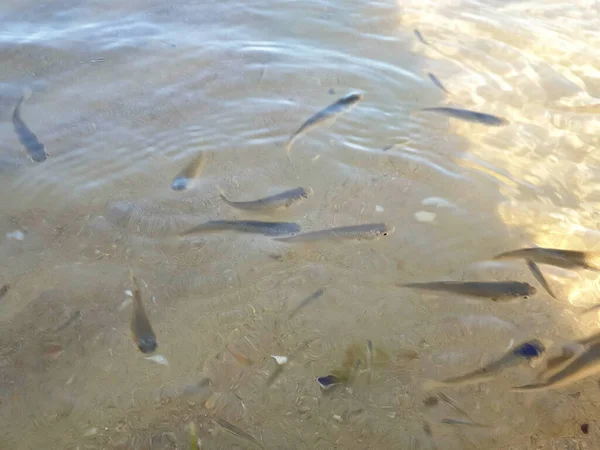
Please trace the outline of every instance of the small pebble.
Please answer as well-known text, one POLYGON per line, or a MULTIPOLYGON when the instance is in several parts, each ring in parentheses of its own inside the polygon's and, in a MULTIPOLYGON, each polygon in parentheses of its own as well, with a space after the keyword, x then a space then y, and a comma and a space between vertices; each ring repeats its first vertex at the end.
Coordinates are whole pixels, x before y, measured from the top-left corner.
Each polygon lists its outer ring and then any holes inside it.
POLYGON ((415 212, 415 217, 418 221, 423 222, 432 222, 436 219, 437 215, 434 213, 424 211, 420 211, 416 213, 415 212))
POLYGON ((333 419, 340 423, 344 421, 343 420, 341 416, 337 415, 333 415, 333 419))
POLYGON ((22 240, 24 240, 24 233, 19 230, 14 230, 16 231, 6 233, 6 237, 9 239, 22 240))
POLYGON ((89 437, 94 435, 97 434, 98 430, 96 427, 94 427, 89 429, 84 433, 84 437, 89 437))
POLYGON ((580 426, 581 430, 584 434, 588 434, 589 430, 589 424, 585 423, 580 426))
POLYGON ((384 208, 382 206, 378 205, 376 205, 375 210, 377 212, 383 212, 384 210, 384 208))
POLYGON ((446 207, 450 207, 454 206, 447 200, 443 198, 439 197, 429 197, 424 199, 423 198, 422 205, 427 206, 446 207))
POLYGON ((283 356, 271 355, 272 358, 274 358, 278 365, 282 365, 288 362, 288 358, 285 356, 283 356))

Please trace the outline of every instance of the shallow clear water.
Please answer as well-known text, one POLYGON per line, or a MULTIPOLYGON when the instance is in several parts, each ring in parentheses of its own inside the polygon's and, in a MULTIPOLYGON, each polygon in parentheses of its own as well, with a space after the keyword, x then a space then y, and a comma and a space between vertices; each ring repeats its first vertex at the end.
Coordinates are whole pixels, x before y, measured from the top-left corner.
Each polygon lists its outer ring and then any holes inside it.
POLYGON ((224 431, 211 420, 220 416, 261 440, 266 448, 477 449, 595 448, 600 441, 596 418, 600 397, 595 378, 556 391, 526 394, 509 392, 509 386, 532 381, 535 373, 527 366, 509 371, 493 382, 446 390, 470 414, 491 428, 440 425, 453 411, 423 406, 422 381, 461 374, 501 356, 511 345, 536 337, 557 343, 596 332, 597 316, 580 317, 579 310, 599 302, 597 274, 542 267, 558 299, 548 297, 521 262, 489 262, 496 253, 530 245, 598 250, 600 67, 600 7, 594 1, 273 1, 53 1, 5 0, 0 7, 0 200, 0 283, 11 286, 0 302, 0 449, 111 449, 188 448, 188 423, 195 422, 204 448, 250 448, 248 443, 224 431), (260 236, 220 233, 180 240, 176 232, 208 219, 296 220, 306 230, 381 221, 396 227, 393 235, 374 241, 289 245, 260 236), (539 289, 533 298, 508 304, 469 301, 456 295, 436 295, 396 287, 400 283, 433 280, 525 280, 539 289), (387 365, 376 366, 370 385, 363 373, 352 388, 322 395, 315 379, 341 365, 347 346, 369 340, 391 357, 387 365), (167 366, 148 360, 137 351, 130 337, 129 268, 142 280, 142 296, 167 366), (228 207, 219 197, 219 187, 233 200, 249 200, 298 186, 311 187, 316 194, 303 204, 272 216, 248 213, 228 207), (288 161, 284 143, 308 117, 349 92, 364 92, 364 99, 353 111, 297 140, 288 161), (14 133, 11 116, 16 101, 26 87, 34 91, 21 110, 24 120, 45 144, 51 157, 42 164, 31 163, 14 133), (493 128, 416 111, 441 104, 462 107, 506 117, 511 125, 493 128), (169 188, 174 177, 200 151, 208 152, 208 164, 192 189, 178 192, 169 188), (288 355, 311 338, 268 389, 264 383, 277 364, 269 355, 288 355), (322 286, 326 292, 288 321, 287 313, 322 286), (429 71, 442 81, 449 95, 430 82, 429 71), (413 29, 420 30, 428 45, 416 39, 413 29), (206 376, 211 386, 197 385, 206 376), (589 422, 588 436, 579 428, 589 422))

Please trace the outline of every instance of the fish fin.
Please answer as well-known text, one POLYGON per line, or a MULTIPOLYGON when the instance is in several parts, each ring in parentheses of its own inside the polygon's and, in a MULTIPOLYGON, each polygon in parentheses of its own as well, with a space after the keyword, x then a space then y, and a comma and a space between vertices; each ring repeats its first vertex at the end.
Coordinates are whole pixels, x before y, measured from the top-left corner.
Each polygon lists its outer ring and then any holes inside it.
POLYGON ((433 390, 444 387, 447 385, 445 383, 437 380, 425 380, 422 384, 422 389, 426 391, 433 390))

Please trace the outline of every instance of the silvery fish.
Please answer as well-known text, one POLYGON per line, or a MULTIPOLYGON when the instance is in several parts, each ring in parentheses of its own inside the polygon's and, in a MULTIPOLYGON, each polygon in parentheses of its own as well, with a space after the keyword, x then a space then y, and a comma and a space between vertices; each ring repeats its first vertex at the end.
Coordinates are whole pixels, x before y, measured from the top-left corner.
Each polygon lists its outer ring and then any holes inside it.
POLYGON ((286 235, 299 232, 301 228, 299 224, 287 222, 269 222, 249 220, 213 220, 199 225, 181 234, 184 236, 196 233, 204 232, 221 231, 227 230, 245 233, 261 234, 267 236, 275 236, 286 235))
POLYGON ((28 152, 31 159, 35 162, 44 162, 47 158, 49 156, 46 150, 45 146, 29 128, 23 120, 21 116, 21 106, 30 94, 30 91, 20 98, 14 110, 12 118, 13 125, 20 142, 28 152))
POLYGON ((206 156, 204 152, 199 152, 199 154, 192 159, 188 164, 174 179, 170 187, 174 190, 184 190, 190 187, 192 180, 199 177, 203 170, 206 164, 206 156))
POLYGON ((288 236, 273 238, 278 241, 294 243, 299 242, 306 242, 326 240, 345 240, 349 239, 364 240, 368 240, 377 239, 383 236, 390 236, 395 230, 394 226, 389 226, 384 223, 375 223, 373 224, 367 224, 352 226, 337 227, 304 233, 293 236, 288 236))
POLYGON ((422 289, 439 292, 449 292, 473 297, 484 298, 489 298, 494 301, 508 301, 520 298, 527 298, 533 295, 538 291, 535 288, 527 283, 519 282, 470 282, 442 281, 440 282, 414 283, 404 284, 397 284, 397 286, 422 289))
POLYGON ((485 124, 491 126, 504 126, 509 124, 509 121, 503 118, 489 114, 474 111, 460 108, 446 107, 432 107, 430 108, 424 108, 420 111, 425 111, 439 113, 453 118, 475 123, 485 124))
POLYGON ((430 390, 445 387, 470 385, 488 381, 492 379, 505 369, 516 366, 529 361, 540 356, 546 350, 541 341, 534 339, 534 340, 517 345, 501 358, 479 369, 461 376, 454 377, 439 381, 435 380, 427 380, 423 385, 423 390, 430 390))
POLYGON ((496 255, 493 259, 497 260, 510 259, 524 259, 542 264, 552 265, 560 268, 571 269, 583 268, 596 271, 600 271, 600 253, 596 252, 588 252, 537 247, 532 247, 506 252, 496 255))
POLYGON ((321 297, 324 293, 324 288, 320 288, 315 292, 302 301, 297 307, 292 310, 288 317, 288 320, 293 318, 299 311, 313 301, 321 297))
POLYGON ((131 272, 130 277, 133 287, 133 306, 131 322, 131 330, 134 341, 139 351, 146 354, 153 353, 156 349, 158 347, 156 337, 146 313, 143 304, 139 285, 136 279, 131 272))
POLYGON ((449 94, 449 92, 443 85, 439 79, 432 73, 428 73, 428 76, 433 83, 439 88, 445 92, 449 94))
POLYGON ((564 366, 558 371, 554 373, 542 383, 513 387, 511 391, 538 391, 563 387, 591 376, 598 374, 600 371, 600 343, 594 343, 588 349, 571 360, 570 363, 564 366))
POLYGON ((490 426, 488 425, 475 422, 470 419, 460 418, 445 418, 440 421, 440 423, 448 425, 462 425, 483 428, 490 428, 490 426))
POLYGON ((234 435, 245 440, 259 448, 264 450, 264 446, 261 443, 248 433, 244 431, 223 419, 215 418, 214 421, 219 425, 234 435))
POLYGON ((286 145, 286 150, 289 156, 292 147, 296 140, 316 127, 327 122, 332 123, 342 114, 349 111, 355 107, 359 101, 363 100, 363 95, 359 93, 350 93, 326 108, 313 115, 305 122, 299 128, 288 141, 286 145))
POLYGON ((542 273, 540 269, 534 261, 526 260, 527 264, 532 274, 540 284, 547 292, 552 298, 556 299, 556 297, 542 273))
POLYGON ((229 201, 221 191, 220 196, 224 202, 233 207, 244 210, 266 212, 281 210, 287 208, 311 197, 313 193, 312 189, 299 187, 294 189, 288 190, 275 195, 252 201, 229 201))

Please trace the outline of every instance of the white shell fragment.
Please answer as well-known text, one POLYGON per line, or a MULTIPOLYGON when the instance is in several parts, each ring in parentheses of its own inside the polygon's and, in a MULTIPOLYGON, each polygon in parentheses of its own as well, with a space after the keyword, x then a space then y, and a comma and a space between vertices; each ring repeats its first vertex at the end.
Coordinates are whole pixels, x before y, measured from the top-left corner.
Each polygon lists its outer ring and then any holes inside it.
POLYGON ((272 358, 274 358, 278 365, 282 365, 288 362, 288 358, 285 356, 283 356, 271 355, 272 358))
POLYGON ((414 214, 417 221, 424 222, 432 222, 436 219, 437 215, 438 214, 430 212, 424 211, 420 211, 414 214))
POLYGON ((452 203, 445 199, 441 197, 430 197, 423 199, 422 204, 422 205, 426 206, 447 207, 451 207, 455 206, 452 203))
POLYGON ((131 290, 125 290, 125 294, 130 297, 133 297, 133 294, 131 290))
POLYGON ((7 239, 24 240, 24 233, 19 230, 14 230, 16 231, 6 233, 6 235, 7 239))
POLYGON ((384 208, 382 206, 378 205, 375 206, 375 211, 378 212, 383 212, 384 210, 384 208))
POLYGON ((159 364, 168 366, 169 364, 166 358, 162 355, 157 354, 150 357, 146 357, 145 359, 150 360, 159 364))

